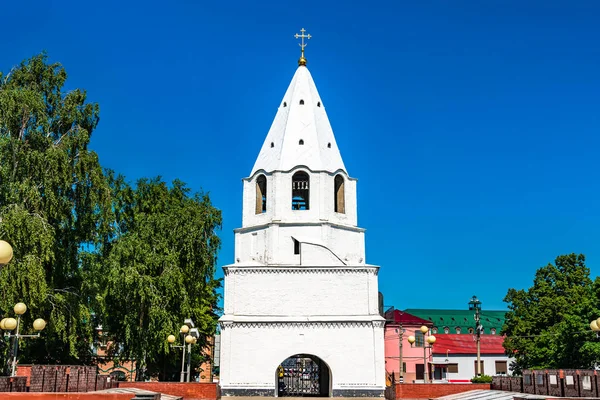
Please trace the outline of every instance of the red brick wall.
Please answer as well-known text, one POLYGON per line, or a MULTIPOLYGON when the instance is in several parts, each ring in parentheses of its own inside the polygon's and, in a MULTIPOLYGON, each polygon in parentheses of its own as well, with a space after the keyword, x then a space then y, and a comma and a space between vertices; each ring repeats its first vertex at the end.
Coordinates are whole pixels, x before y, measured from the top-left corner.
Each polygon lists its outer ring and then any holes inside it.
POLYGON ((396 385, 396 399, 406 398, 415 399, 426 398, 426 399, 439 397, 474 390, 490 390, 490 384, 411 384, 405 383, 396 385))
POLYGON ((1 398, 8 400, 82 400, 130 400, 135 396, 134 394, 98 393, 30 393, 2 393, 1 398))
POLYGON ((121 388, 132 387, 167 394, 178 396, 183 396, 184 400, 204 400, 206 399, 213 400, 217 399, 217 383, 202 383, 192 382, 188 383, 172 382, 119 382, 119 387, 121 388))

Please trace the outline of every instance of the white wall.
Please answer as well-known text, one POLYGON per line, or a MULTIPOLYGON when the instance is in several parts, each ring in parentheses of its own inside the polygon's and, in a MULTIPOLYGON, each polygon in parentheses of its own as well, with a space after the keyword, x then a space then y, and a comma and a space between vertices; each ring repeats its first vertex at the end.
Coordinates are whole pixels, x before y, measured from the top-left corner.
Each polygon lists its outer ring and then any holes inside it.
POLYGON ((383 321, 368 322, 311 323, 265 324, 250 323, 244 324, 222 324, 221 337, 221 359, 220 384, 222 389, 235 388, 269 389, 275 392, 276 384, 276 368, 287 358, 296 354, 310 354, 321 358, 330 368, 332 390, 352 389, 359 390, 385 390, 383 335, 383 321))
POLYGON ((272 267, 262 268, 225 266, 225 284, 224 311, 225 315, 257 316, 292 316, 297 317, 320 316, 345 316, 368 315, 378 317, 378 285, 377 278, 378 266, 328 268, 310 267, 272 267))
MULTIPOLYGON (((456 355, 448 354, 448 363, 453 364, 458 364, 458 373, 448 373, 446 377, 447 380, 469 380, 476 375, 475 367, 476 355, 456 355)), ((514 359, 508 357, 504 355, 499 354, 497 355, 481 355, 481 360, 483 363, 483 374, 492 376, 496 374, 495 361, 507 361, 507 365, 508 375, 510 375, 510 371, 508 368, 514 359)), ((439 356, 433 355, 433 363, 444 363, 446 359, 446 356, 439 356)))

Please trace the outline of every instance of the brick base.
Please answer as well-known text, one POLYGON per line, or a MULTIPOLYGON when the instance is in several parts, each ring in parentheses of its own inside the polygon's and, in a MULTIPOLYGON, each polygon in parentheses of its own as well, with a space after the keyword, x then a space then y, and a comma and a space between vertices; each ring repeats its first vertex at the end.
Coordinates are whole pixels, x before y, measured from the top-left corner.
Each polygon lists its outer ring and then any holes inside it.
POLYGON ((35 393, 30 392, 26 393, 1 393, 0 398, 3 400, 75 400, 131 400, 135 395, 131 393, 52 393, 35 393))
POLYGON ((400 399, 404 398, 409 399, 426 399, 435 398, 448 395, 460 393, 472 390, 490 390, 490 384, 470 384, 472 383, 464 384, 405 384, 396 384, 396 399, 400 399))
POLYGON ((121 388, 137 388, 155 392, 178 396, 182 396, 186 400, 217 400, 217 383, 175 382, 119 382, 118 387, 121 388))

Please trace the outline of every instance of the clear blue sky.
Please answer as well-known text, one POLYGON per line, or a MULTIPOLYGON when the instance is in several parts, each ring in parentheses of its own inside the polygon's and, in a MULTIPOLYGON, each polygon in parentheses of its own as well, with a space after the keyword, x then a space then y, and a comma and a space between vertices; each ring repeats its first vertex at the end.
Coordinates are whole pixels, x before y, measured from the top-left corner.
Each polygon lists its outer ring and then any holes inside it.
POLYGON ((303 27, 314 36, 306 50, 309 66, 326 107, 349 174, 358 178, 359 225, 367 229, 367 262, 382 266, 379 283, 387 304, 400 308, 464 308, 472 294, 479 295, 485 309, 501 308, 508 287, 529 287, 536 269, 566 252, 586 253, 593 277, 600 271, 600 136, 600 1, 386 1, 382 2, 284 1, 189 1, 50 1, 8 2, 2 6, 0 69, 6 71, 25 58, 47 49, 51 60, 61 62, 69 72, 68 88, 87 88, 89 100, 101 104, 101 122, 91 141, 103 165, 126 175, 131 182, 145 175, 184 180, 195 190, 207 190, 224 217, 219 265, 233 262, 233 229, 241 224, 241 178, 248 175, 295 68, 299 50, 293 35, 303 27))

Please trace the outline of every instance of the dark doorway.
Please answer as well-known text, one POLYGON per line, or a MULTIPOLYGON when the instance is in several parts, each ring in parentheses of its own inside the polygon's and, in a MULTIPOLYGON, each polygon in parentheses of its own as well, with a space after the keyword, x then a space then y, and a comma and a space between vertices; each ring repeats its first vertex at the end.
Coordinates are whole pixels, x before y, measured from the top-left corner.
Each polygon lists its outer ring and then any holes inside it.
POLYGON ((415 365, 416 369, 416 379, 419 380, 423 380, 424 378, 424 365, 422 364, 417 364, 415 365))
POLYGON ((290 357, 283 361, 278 367, 276 372, 277 380, 277 392, 279 397, 330 397, 330 371, 327 365, 319 358, 313 355, 299 354, 290 357))

